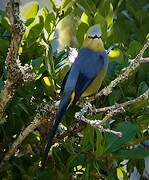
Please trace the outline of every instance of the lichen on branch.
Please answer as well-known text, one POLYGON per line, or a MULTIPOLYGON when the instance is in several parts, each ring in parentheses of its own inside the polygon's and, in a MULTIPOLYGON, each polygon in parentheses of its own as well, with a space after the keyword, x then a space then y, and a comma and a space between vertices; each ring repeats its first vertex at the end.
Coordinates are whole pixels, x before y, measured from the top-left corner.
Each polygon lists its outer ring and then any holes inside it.
POLYGON ((10 47, 9 47, 6 59, 7 75, 7 79, 5 83, 4 89, 2 91, 0 95, 0 120, 1 122, 2 118, 4 115, 5 110, 8 104, 11 100, 18 85, 22 85, 20 84, 27 79, 26 77, 30 78, 30 79, 34 77, 29 70, 31 69, 21 66, 19 62, 19 58, 18 54, 19 48, 21 44, 22 37, 25 30, 23 22, 19 17, 19 4, 17 3, 13 0, 9 0, 6 7, 7 14, 10 22, 11 28, 11 34, 12 32, 11 38, 10 47), (28 76, 26 75, 27 73, 28 75, 28 76))

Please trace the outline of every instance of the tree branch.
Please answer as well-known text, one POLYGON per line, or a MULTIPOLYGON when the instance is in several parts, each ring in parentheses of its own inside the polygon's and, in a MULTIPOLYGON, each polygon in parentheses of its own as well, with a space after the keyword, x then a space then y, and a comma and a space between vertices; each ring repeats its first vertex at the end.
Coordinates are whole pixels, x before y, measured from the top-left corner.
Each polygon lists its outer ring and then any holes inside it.
MULTIPOLYGON (((120 132, 114 131, 108 128, 103 128, 103 126, 101 126, 102 122, 103 121, 97 120, 92 120, 88 119, 84 116, 85 112, 86 114, 89 108, 91 111, 91 107, 87 105, 83 107, 79 113, 78 111, 75 115, 75 118, 84 122, 97 129, 101 132, 104 132, 111 133, 119 137, 122 137, 122 133, 120 132)), ((106 121, 107 120, 113 116, 115 112, 113 111, 112 113, 107 116, 105 116, 106 121)))
POLYGON ((149 57, 145 58, 143 58, 141 59, 141 63, 149 63, 149 57))
POLYGON ((135 99, 128 101, 127 101, 123 103, 110 106, 102 108, 96 109, 93 111, 96 113, 105 112, 109 111, 113 111, 117 109, 129 107, 136 104, 142 103, 142 101, 144 101, 149 100, 149 88, 147 91, 135 99))
MULTIPOLYGON (((97 109, 93 109, 93 111, 97 113, 102 112, 108 112, 102 120, 95 120, 94 125, 95 127, 99 127, 99 128, 103 127, 101 125, 105 123, 108 120, 116 115, 120 113, 124 113, 125 111, 124 107, 125 108, 127 108, 133 105, 138 104, 143 102, 141 101, 149 101, 149 88, 147 91, 138 97, 136 99, 132 100, 119 104, 118 104, 111 106, 97 109)), ((83 120, 84 122, 84 119, 80 119, 83 120)), ((148 103, 149 105, 149 102, 148 103)))
POLYGON ((22 75, 17 65, 16 60, 18 57, 18 50, 21 42, 22 36, 24 31, 22 21, 18 18, 19 10, 19 6, 12 0, 10 0, 7 5, 6 10, 7 8, 7 14, 8 14, 11 25, 12 34, 10 47, 7 55, 6 60, 8 78, 7 78, 5 86, 0 96, 0 119, 2 118, 3 114, 8 103, 12 98, 16 85, 19 81, 18 80, 22 79, 22 75))
POLYGON ((129 107, 136 104, 142 103, 142 101, 144 101, 149 100, 149 88, 147 91, 138 97, 136 99, 132 100, 119 104, 118 104, 111 106, 97 109, 93 108, 90 107, 92 106, 84 106, 80 111, 75 114, 76 119, 80 120, 90 125, 95 128, 98 128, 99 131, 104 132, 111 133, 116 135, 120 137, 122 137, 122 133, 121 132, 117 132, 109 129, 104 129, 103 126, 100 126, 103 124, 108 120, 116 115, 120 113, 124 113, 125 111, 125 109, 123 108, 129 107), (102 120, 92 120, 88 119, 84 116, 85 112, 86 114, 89 108, 92 112, 96 113, 103 112, 108 112, 104 117, 102 120))
POLYGON ((21 82, 25 81, 32 80, 34 79, 34 75, 35 74, 31 73, 31 67, 27 66, 29 65, 21 66, 18 56, 18 53, 22 38, 23 34, 25 30, 24 25, 22 21, 19 17, 19 5, 17 2, 16 4, 14 0, 9 0, 6 8, 8 16, 10 21, 12 34, 11 39, 10 47, 6 58, 7 74, 7 79, 4 88, 1 93, 0 96, 0 121, 1 121, 8 103, 9 103, 13 96, 16 89, 18 85, 21 85, 21 82))
POLYGON ((45 104, 47 105, 42 105, 37 109, 40 109, 36 111, 38 111, 35 117, 34 118, 34 119, 29 126, 28 126, 22 131, 18 137, 13 143, 9 149, 6 153, 0 165, 0 168, 1 170, 6 161, 8 161, 14 154, 17 150, 19 145, 25 140, 27 136, 31 133, 37 128, 41 126, 43 124, 49 121, 50 121, 52 124, 54 119, 55 113, 56 112, 52 109, 56 106, 55 105, 51 105, 45 104))

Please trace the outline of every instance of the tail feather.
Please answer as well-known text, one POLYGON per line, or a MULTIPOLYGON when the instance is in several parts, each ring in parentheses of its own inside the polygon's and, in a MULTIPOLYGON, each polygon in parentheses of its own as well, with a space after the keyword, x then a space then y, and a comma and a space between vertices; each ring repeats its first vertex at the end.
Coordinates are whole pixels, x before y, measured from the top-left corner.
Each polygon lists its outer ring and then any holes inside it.
POLYGON ((69 104, 71 99, 70 98, 71 96, 67 93, 62 99, 59 106, 59 110, 56 115, 56 117, 52 130, 49 131, 48 136, 48 142, 45 149, 44 158, 42 164, 41 169, 45 169, 44 168, 47 162, 48 158, 48 153, 52 145, 52 141, 55 135, 59 124, 69 104))

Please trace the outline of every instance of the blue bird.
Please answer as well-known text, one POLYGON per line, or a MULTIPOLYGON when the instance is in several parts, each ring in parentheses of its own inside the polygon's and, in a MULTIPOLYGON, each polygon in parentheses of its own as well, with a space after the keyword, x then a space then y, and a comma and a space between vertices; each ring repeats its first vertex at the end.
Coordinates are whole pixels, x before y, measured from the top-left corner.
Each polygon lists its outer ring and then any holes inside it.
POLYGON ((101 39, 101 34, 100 29, 98 25, 93 25, 95 26, 90 27, 84 37, 84 41, 82 46, 70 70, 66 75, 63 81, 61 89, 63 93, 63 94, 60 101, 59 107, 53 127, 50 131, 48 135, 48 143, 45 149, 44 159, 43 160, 42 164, 42 168, 44 168, 48 158, 48 152, 52 145, 52 141, 54 137, 57 130, 59 124, 63 116, 70 104, 76 104, 76 103, 80 97, 84 97, 89 96, 94 94, 98 91, 105 76, 107 71, 108 65, 108 59, 103 43, 101 39))

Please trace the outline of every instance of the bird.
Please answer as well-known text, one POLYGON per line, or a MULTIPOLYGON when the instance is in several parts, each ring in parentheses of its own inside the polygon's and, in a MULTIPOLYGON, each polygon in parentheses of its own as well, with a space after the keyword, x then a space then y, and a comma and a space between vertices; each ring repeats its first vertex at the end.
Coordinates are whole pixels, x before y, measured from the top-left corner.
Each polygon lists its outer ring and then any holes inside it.
POLYGON ((58 112, 57 110, 55 121, 52 130, 49 131, 48 138, 48 142, 45 148, 45 151, 43 160, 41 164, 42 169, 44 169, 48 159, 48 153, 52 145, 52 141, 55 135, 60 122, 61 122, 62 118, 70 105, 75 105, 77 101, 78 101, 80 97, 85 97, 90 96, 94 94, 98 91, 105 76, 107 71, 108 65, 108 57, 102 41, 101 36, 100 26, 97 24, 89 28, 84 36, 84 40, 81 47, 77 57, 76 58, 70 69, 64 78, 64 79, 61 86, 61 91, 63 92, 61 97, 58 112))

